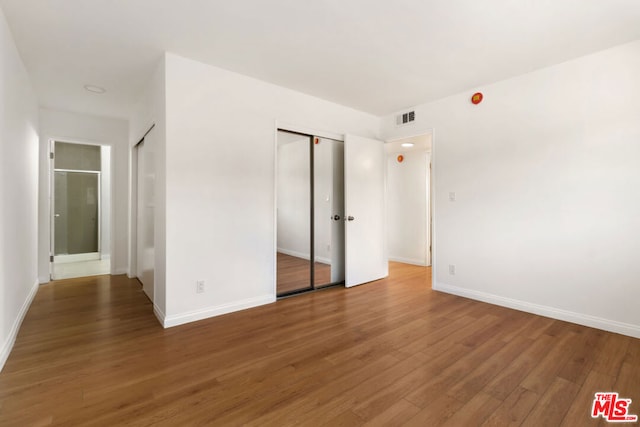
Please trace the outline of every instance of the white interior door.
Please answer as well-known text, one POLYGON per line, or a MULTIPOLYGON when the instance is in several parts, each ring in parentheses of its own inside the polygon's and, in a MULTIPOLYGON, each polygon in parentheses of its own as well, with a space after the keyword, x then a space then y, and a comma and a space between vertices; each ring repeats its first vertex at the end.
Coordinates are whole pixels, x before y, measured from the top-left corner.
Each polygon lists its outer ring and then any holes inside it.
POLYGON ((143 290, 150 299, 154 301, 154 272, 155 268, 154 255, 155 250, 154 239, 154 210, 155 174, 152 135, 152 130, 137 147, 137 260, 137 276, 143 285, 143 290))
POLYGON ((346 266, 345 285, 349 287, 379 279, 388 276, 388 262, 386 249, 385 186, 385 176, 386 158, 382 141, 355 136, 347 135, 344 143, 345 213, 346 220, 345 251, 346 266))

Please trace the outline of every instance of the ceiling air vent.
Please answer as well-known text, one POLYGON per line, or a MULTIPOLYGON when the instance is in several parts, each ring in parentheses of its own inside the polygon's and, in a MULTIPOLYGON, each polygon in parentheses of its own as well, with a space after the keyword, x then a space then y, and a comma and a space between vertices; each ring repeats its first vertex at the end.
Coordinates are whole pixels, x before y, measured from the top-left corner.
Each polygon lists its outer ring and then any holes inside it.
POLYGON ((405 113, 397 115, 396 120, 397 127, 398 126, 405 125, 414 121, 415 121, 415 111, 410 111, 405 113))

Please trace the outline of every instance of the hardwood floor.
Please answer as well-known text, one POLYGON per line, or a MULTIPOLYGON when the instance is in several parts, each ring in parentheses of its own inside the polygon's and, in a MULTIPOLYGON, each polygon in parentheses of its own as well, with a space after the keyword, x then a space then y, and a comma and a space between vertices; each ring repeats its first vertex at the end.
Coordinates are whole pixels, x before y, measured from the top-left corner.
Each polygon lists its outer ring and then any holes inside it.
POLYGON ((613 391, 633 400, 629 412, 640 415, 640 340, 431 291, 428 268, 391 263, 391 278, 349 289, 335 288, 282 300, 268 305, 165 330, 159 325, 139 284, 122 276, 71 279, 42 286, 25 319, 14 348, 0 376, 0 426, 61 425, 72 426, 161 425, 243 425, 256 426, 317 425, 502 426, 582 426, 607 424, 589 417, 595 391, 613 391))
MULTIPOLYGON (((307 288, 309 288, 310 270, 310 262, 311 261, 277 252, 277 293, 281 294, 307 288)), ((314 281, 316 286, 319 286, 331 283, 331 266, 320 262, 315 262, 314 281)))

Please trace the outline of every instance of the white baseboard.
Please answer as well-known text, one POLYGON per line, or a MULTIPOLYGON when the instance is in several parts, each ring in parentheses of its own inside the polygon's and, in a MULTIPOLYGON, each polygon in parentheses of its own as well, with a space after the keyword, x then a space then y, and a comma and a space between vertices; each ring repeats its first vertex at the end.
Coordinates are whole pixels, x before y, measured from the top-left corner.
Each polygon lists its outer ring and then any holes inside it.
POLYGON ((428 266, 428 264, 423 260, 407 258, 399 257, 389 256, 388 260, 390 261, 397 262, 414 265, 421 266, 428 266))
POLYGON ((308 253, 304 253, 296 251, 283 248, 277 248, 277 252, 283 253, 283 254, 307 260, 310 260, 310 254, 308 253))
POLYGON ((640 338, 640 325, 635 325, 589 315, 523 301, 499 296, 479 291, 466 289, 440 282, 435 282, 433 288, 435 290, 488 303, 518 310, 568 322, 629 336, 636 338, 640 338))
POLYGON ((271 303, 276 301, 275 295, 266 295, 260 297, 252 298, 221 305, 175 315, 167 316, 159 310, 154 307, 154 311, 165 328, 176 326, 208 318, 271 303))
POLYGON ((38 279, 39 284, 44 284, 50 282, 50 276, 48 275, 46 276, 40 276, 38 279))
MULTIPOLYGON (((310 255, 308 254, 303 253, 291 250, 281 248, 277 248, 277 252, 283 253, 283 254, 299 258, 306 260, 310 260, 310 255)), ((325 264, 331 265, 331 260, 328 258, 317 256, 315 258, 317 262, 325 264)))
POLYGON ((54 263, 70 263, 88 261, 100 260, 100 252, 95 252, 93 253, 88 253, 65 255, 60 255, 54 256, 54 263))
POLYGON ((331 265, 331 260, 328 258, 316 256, 315 259, 316 262, 319 263, 325 264, 327 265, 331 265))
POLYGON ((37 281, 32 287, 18 314, 4 343, 2 343, 2 347, 0 351, 0 371, 2 370, 14 345, 16 339, 21 325, 28 310, 37 292, 39 285, 39 281, 37 281))
POLYGON ((113 269, 110 274, 113 275, 119 275, 128 274, 128 272, 127 268, 116 268, 118 269, 113 269))

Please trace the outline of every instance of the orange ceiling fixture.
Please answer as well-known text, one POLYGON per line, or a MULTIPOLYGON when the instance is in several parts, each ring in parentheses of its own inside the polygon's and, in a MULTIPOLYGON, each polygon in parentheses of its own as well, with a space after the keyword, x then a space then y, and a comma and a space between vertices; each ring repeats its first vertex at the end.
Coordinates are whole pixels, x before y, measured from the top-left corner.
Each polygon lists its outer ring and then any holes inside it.
POLYGON ((397 158, 398 163, 402 163, 404 159, 404 156, 402 155, 398 155, 397 158))
POLYGON ((475 105, 476 105, 482 102, 483 98, 483 94, 481 92, 477 92, 473 94, 471 98, 471 102, 475 105))

